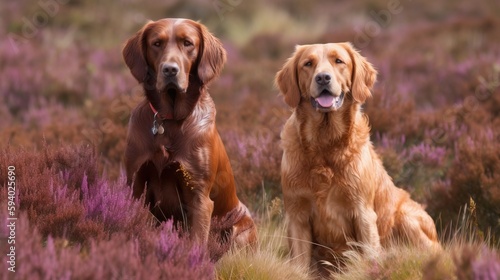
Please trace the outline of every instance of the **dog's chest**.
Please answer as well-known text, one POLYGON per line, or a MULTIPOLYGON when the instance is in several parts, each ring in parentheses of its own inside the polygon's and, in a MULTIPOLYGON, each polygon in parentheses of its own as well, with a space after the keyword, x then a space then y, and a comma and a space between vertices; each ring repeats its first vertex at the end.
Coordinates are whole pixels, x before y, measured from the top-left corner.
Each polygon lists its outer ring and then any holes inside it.
POLYGON ((154 148, 153 153, 152 160, 159 171, 163 170, 169 163, 175 162, 175 157, 178 152, 173 149, 173 143, 172 139, 175 139, 171 135, 168 134, 154 135, 154 148))
POLYGON ((353 202, 350 195, 342 190, 342 188, 334 184, 329 188, 316 193, 316 197, 315 206, 313 206, 312 217, 312 224, 313 234, 316 240, 315 241, 336 250, 345 245, 346 241, 354 238, 354 219, 353 202))
POLYGON ((154 149, 152 159, 159 173, 167 167, 173 164, 180 164, 187 174, 192 174, 192 179, 195 180, 196 175, 203 176, 208 168, 209 160, 209 149, 206 147, 203 135, 201 135, 194 133, 183 133, 178 127, 170 126, 165 126, 165 134, 154 136, 154 149))
POLYGON ((354 192, 355 188, 353 181, 344 170, 337 167, 331 162, 324 160, 318 160, 315 165, 311 168, 310 177, 311 188, 314 192, 315 201, 312 213, 312 223, 313 230, 318 242, 324 242, 330 246, 337 244, 345 244, 346 238, 350 238, 354 235, 353 224, 353 220, 355 213, 356 196, 354 192))
POLYGON ((336 196, 338 192, 342 192, 352 181, 347 171, 350 165, 349 159, 341 152, 332 154, 328 153, 331 156, 317 156, 322 154, 321 152, 315 151, 313 153, 305 156, 305 158, 311 159, 309 166, 309 181, 313 190, 318 193, 319 196, 324 196, 328 194, 328 196, 336 196))

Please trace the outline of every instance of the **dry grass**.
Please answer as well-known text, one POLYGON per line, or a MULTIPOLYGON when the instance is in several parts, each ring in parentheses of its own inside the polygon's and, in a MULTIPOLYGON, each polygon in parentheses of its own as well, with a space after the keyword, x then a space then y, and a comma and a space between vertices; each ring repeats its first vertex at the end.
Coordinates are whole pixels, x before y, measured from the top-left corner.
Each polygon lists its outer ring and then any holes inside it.
MULTIPOLYGON (((366 259, 356 250, 346 251, 344 255, 346 266, 339 270, 332 267, 332 271, 338 271, 332 274, 331 279, 343 280, 382 279, 404 280, 411 279, 489 279, 494 280, 500 278, 500 255, 496 249, 491 247, 490 242, 478 238, 469 212, 459 217, 459 223, 454 229, 448 230, 454 237, 442 242, 442 249, 431 251, 423 250, 403 244, 397 244, 392 247, 385 249, 377 259, 366 259)), ((259 230, 260 244, 256 252, 249 252, 245 250, 234 250, 227 254, 216 265, 217 279, 314 279, 315 275, 306 268, 293 265, 288 256, 286 229, 286 225, 282 220, 267 214, 259 216, 260 224, 259 230)), ((363 244, 351 244, 353 248, 363 247, 363 244)))
POLYGON ((282 220, 282 203, 280 199, 275 199, 270 203, 265 203, 268 207, 259 213, 258 219, 259 245, 255 251, 241 250, 232 250, 221 259, 216 265, 217 279, 282 279, 297 280, 310 278, 307 268, 297 266, 291 263, 289 258, 287 244, 286 224, 282 220))

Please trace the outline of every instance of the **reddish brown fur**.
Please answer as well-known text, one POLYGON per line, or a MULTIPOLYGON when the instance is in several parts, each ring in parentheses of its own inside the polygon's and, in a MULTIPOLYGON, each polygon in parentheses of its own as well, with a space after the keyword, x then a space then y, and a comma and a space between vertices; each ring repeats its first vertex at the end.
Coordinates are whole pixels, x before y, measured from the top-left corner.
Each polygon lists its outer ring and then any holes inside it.
POLYGON ((125 157, 125 161, 128 183, 132 184, 134 197, 139 198, 145 192, 146 203, 150 205, 151 211, 160 222, 172 218, 176 221, 187 222, 191 235, 200 242, 204 243, 208 240, 212 219, 228 220, 227 215, 238 211, 242 213, 224 232, 240 246, 255 244, 257 238, 254 223, 246 206, 240 202, 237 196, 233 174, 228 157, 215 125, 215 106, 207 90, 207 84, 218 76, 226 60, 225 52, 220 42, 202 25, 194 21, 181 19, 164 19, 154 22, 149 22, 134 36, 128 40, 123 51, 124 59, 132 74, 143 86, 147 98, 133 110, 130 120, 125 157), (155 116, 149 104, 150 102, 159 112, 158 122, 164 127, 165 133, 153 135, 151 130, 155 116), (175 77, 165 77, 161 70, 164 63, 175 63, 179 69, 175 77))
POLYGON ((298 46, 294 54, 276 75, 276 83, 288 104, 295 109, 286 123, 281 135, 284 152, 282 163, 282 184, 286 214, 289 224, 288 229, 292 258, 302 265, 310 265, 323 259, 339 266, 342 262, 342 253, 349 249, 348 241, 359 241, 368 257, 375 257, 383 246, 389 246, 392 240, 404 240, 418 246, 439 248, 435 226, 431 218, 420 205, 412 200, 407 192, 396 187, 385 170, 369 139, 370 130, 367 118, 360 110, 360 105, 371 95, 370 91, 376 79, 376 70, 348 43, 298 46), (340 96, 344 93, 343 103, 338 107, 314 109, 310 99, 318 97, 317 73, 329 73, 332 81, 326 86, 333 96, 340 96))

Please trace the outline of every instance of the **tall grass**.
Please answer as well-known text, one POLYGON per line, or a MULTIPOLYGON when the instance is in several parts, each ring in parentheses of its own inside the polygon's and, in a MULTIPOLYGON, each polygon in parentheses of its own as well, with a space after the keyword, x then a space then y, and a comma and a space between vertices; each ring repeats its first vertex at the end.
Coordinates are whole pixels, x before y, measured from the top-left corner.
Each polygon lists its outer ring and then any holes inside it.
MULTIPOLYGON (((496 280, 500 275, 500 256, 497 249, 499 244, 494 244, 478 235, 477 228, 474 224, 474 218, 470 211, 464 210, 462 215, 457 218, 458 223, 452 228, 441 230, 454 236, 441 239, 442 248, 434 250, 424 250, 396 242, 390 248, 384 248, 377 259, 367 259, 357 250, 351 250, 344 253, 345 265, 340 270, 332 267, 333 274, 328 279, 347 280, 376 279, 393 279, 397 280, 416 279, 473 279, 496 280)), ((260 222, 259 233, 260 241, 259 248, 254 252, 246 250, 234 250, 225 255, 216 265, 216 271, 217 279, 315 279, 318 275, 306 268, 293 265, 290 261, 287 245, 286 225, 281 219, 269 214, 272 210, 258 216, 260 222)), ((274 206, 269 205, 269 209, 276 209, 276 200, 274 206)), ((361 244, 352 244, 353 247, 364 246, 361 244)))
POLYGON ((216 265, 217 279, 288 279, 292 280, 309 279, 308 268, 295 265, 290 261, 287 245, 286 225, 282 220, 282 204, 280 199, 275 199, 270 203, 266 203, 267 209, 260 212, 258 218, 259 246, 255 251, 243 249, 244 250, 232 250, 221 259, 216 265))
POLYGON ((351 251, 346 254, 347 265, 342 272, 335 275, 335 279, 436 279, 498 279, 500 275, 500 256, 498 252, 499 244, 492 241, 490 236, 485 237, 477 226, 477 219, 473 206, 473 200, 470 204, 464 206, 460 215, 456 217, 456 223, 440 230, 442 234, 440 240, 443 249, 433 250, 423 250, 403 244, 397 244, 393 247, 386 248, 377 260, 365 260, 358 252, 351 251))

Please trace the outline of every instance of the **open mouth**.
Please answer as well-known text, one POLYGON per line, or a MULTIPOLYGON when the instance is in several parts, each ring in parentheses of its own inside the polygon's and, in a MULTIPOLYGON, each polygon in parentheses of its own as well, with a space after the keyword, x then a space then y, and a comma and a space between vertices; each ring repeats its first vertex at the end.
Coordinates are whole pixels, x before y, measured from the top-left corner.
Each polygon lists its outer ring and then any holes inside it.
POLYGON ((333 96, 331 92, 325 89, 320 93, 320 95, 319 96, 315 98, 311 97, 311 103, 313 107, 317 110, 322 111, 327 111, 336 110, 340 108, 343 102, 344 96, 344 92, 343 92, 338 96, 333 96))

